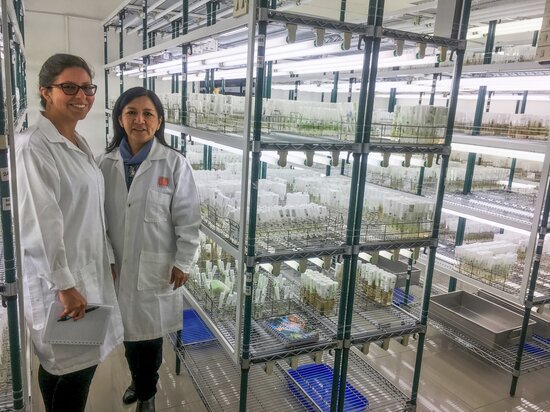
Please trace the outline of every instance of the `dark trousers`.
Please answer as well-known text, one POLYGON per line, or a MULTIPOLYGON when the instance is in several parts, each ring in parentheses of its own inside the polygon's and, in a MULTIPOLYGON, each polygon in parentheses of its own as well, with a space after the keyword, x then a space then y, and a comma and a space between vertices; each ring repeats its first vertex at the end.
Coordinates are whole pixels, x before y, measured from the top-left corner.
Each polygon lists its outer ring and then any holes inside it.
POLYGON ((65 412, 69 411, 80 412, 84 412, 92 379, 96 370, 97 365, 75 372, 62 375, 54 375, 49 373, 40 365, 38 373, 38 379, 39 385, 44 402, 46 412, 65 412))
POLYGON ((157 390, 156 386, 159 378, 158 371, 162 362, 162 354, 163 338, 157 339, 133 342, 127 341, 124 342, 125 354, 133 380, 135 383, 136 393, 138 400, 145 401, 156 395, 157 390))

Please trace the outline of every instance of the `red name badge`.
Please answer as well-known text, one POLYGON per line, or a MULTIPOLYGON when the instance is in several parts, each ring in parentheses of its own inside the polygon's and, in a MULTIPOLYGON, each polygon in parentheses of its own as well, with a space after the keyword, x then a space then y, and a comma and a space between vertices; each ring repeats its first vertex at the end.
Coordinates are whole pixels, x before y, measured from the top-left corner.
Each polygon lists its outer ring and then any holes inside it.
POLYGON ((162 176, 158 178, 158 186, 161 187, 165 187, 169 186, 169 178, 167 177, 162 177, 162 176))

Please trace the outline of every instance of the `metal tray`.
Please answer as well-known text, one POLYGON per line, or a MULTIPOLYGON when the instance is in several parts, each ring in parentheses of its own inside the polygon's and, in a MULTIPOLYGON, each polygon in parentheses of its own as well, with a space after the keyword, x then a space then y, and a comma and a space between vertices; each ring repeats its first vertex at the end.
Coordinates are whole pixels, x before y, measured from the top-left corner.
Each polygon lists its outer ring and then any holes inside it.
MULTIPOLYGON (((396 288, 405 287, 406 282, 407 270, 408 264, 402 261, 393 261, 386 258, 380 255, 376 264, 379 267, 397 276, 396 288)), ((419 285, 420 279, 420 269, 413 266, 411 274, 411 278, 410 285, 419 285)))
MULTIPOLYGON (((462 291, 457 291, 446 294, 431 297, 431 303, 430 314, 434 319, 442 321, 472 337, 484 345, 494 349, 501 347, 519 343, 522 323, 522 317, 517 314, 494 303, 472 294, 462 291)), ((535 322, 530 320, 527 330, 527 339, 531 338, 535 322)))
MULTIPOLYGON (((533 333, 544 338, 550 338, 550 313, 546 312, 541 314, 531 310, 530 319, 536 322, 533 328, 533 333)), ((511 302, 484 290, 478 290, 478 296, 495 303, 522 316, 524 313, 524 307, 518 304, 511 302)))

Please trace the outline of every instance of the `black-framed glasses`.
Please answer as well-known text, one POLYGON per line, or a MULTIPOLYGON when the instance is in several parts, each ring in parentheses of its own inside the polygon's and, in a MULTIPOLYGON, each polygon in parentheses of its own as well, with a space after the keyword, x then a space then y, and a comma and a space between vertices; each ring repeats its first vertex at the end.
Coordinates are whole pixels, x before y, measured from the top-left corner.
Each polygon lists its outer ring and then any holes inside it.
POLYGON ((97 90, 97 85, 92 84, 88 84, 80 86, 74 83, 68 83, 53 84, 48 87, 57 87, 62 90, 64 94, 72 96, 77 94, 80 88, 86 96, 94 96, 97 90))

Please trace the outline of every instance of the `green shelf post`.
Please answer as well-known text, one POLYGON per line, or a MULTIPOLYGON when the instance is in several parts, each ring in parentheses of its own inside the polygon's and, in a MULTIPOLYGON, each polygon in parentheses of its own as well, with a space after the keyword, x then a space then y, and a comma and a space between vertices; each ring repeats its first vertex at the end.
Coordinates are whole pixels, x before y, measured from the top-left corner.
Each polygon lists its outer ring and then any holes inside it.
POLYGON ((397 89, 394 87, 390 89, 390 92, 388 106, 388 112, 392 113, 394 112, 397 100, 397 89))
POLYGON ((484 55, 484 64, 491 64, 494 45, 495 39, 495 35, 497 20, 490 20, 489 23, 484 55))
MULTIPOLYGON (((243 331, 242 336, 241 369, 239 412, 246 412, 249 380, 252 309, 252 297, 254 274, 255 243, 257 223, 258 193, 259 185, 258 181, 261 164, 261 153, 258 149, 251 153, 251 175, 249 217, 246 259, 245 263, 246 267, 244 297, 243 331)), ((253 142, 261 142, 261 128, 263 105, 263 92, 265 77, 265 48, 267 32, 267 20, 258 20, 256 80, 254 99, 253 134, 253 142)), ((259 8, 267 8, 268 0, 260 0, 259 8)))
MULTIPOLYGON (((466 219, 460 216, 458 219, 457 229, 455 237, 455 246, 460 246, 463 244, 465 233, 466 219)), ((457 279, 454 277, 450 277, 449 282, 448 288, 448 292, 452 292, 456 290, 457 284, 457 279)))
MULTIPOLYGON (((365 49, 369 43, 371 48, 370 53, 370 67, 364 65, 369 63, 366 59, 367 51, 363 63, 363 72, 367 72, 367 83, 368 89, 366 99, 366 105, 363 119, 357 118, 358 134, 362 135, 360 141, 364 144, 370 144, 372 119, 374 111, 374 101, 376 90, 376 77, 378 73, 378 59, 380 52, 381 37, 376 37, 368 41, 365 37, 365 49)), ((344 408, 344 402, 346 390, 347 372, 348 367, 351 337, 351 327, 353 319, 353 309, 355 294, 355 283, 357 272, 358 253, 354 251, 351 256, 348 281, 348 293, 346 305, 344 329, 344 347, 342 351, 342 364, 340 374, 338 401, 338 411, 342 412, 344 408)), ((355 188, 357 192, 355 205, 350 204, 350 210, 354 211, 352 243, 354 249, 360 244, 361 224, 365 194, 365 187, 367 179, 367 167, 369 152, 360 154, 359 185, 355 188)), ((385 0, 375 0, 369 4, 369 15, 368 20, 373 20, 375 29, 382 27, 385 0), (371 9, 370 6, 375 4, 375 8, 371 9)))
MULTIPOLYGON (((453 134, 459 90, 465 51, 461 49, 457 49, 456 53, 454 71, 452 78, 454 79, 449 101, 449 107, 445 140, 445 145, 450 146, 453 134)), ((420 320, 420 324, 425 328, 427 327, 428 315, 431 292, 437 247, 437 244, 432 244, 430 247, 426 271, 421 313, 420 320)), ((441 172, 438 183, 438 187, 436 200, 432 233, 431 237, 435 240, 438 236, 442 210, 446 175, 450 158, 450 154, 443 154, 441 162, 441 172)), ((460 13, 455 13, 455 20, 453 27, 459 28, 458 34, 453 28, 452 38, 457 38, 465 41, 467 32, 472 0, 462 0, 457 2, 457 11, 460 13)), ((426 336, 426 330, 419 332, 411 395, 410 404, 416 407, 420 381, 420 377, 424 347, 426 336)))
POLYGON ((421 166, 419 172, 418 182, 416 194, 419 196, 422 196, 423 184, 424 186, 425 167, 423 166, 421 166))
POLYGON ((403 299, 402 306, 404 305, 408 305, 408 298, 410 291, 410 286, 412 274, 414 260, 413 257, 413 251, 411 248, 410 253, 411 251, 411 256, 408 258, 407 263, 407 271, 405 283, 404 297, 403 299))
POLYGON ((337 102, 338 88, 339 77, 339 73, 337 70, 333 75, 333 87, 331 93, 331 98, 330 102, 332 103, 336 103, 337 102))

